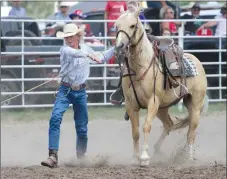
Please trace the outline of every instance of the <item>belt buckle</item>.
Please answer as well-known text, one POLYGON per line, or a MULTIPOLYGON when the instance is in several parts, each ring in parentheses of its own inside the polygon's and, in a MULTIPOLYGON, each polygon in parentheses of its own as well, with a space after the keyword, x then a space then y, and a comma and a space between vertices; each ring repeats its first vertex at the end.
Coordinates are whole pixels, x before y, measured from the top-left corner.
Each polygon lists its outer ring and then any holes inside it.
POLYGON ((80 88, 80 85, 73 85, 71 86, 72 90, 78 91, 79 89, 80 91, 81 86, 80 88))

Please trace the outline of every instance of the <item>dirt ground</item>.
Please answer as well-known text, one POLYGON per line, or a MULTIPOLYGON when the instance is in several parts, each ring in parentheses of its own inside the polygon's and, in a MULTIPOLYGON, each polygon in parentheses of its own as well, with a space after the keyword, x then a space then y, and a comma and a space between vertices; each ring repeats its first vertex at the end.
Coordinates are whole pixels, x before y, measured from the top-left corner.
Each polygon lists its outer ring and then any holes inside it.
MULTIPOLYGON (((154 120, 150 137, 150 145, 149 154, 151 158, 151 163, 149 167, 142 167, 130 165, 133 148, 132 142, 130 122, 122 120, 106 120, 102 119, 92 120, 89 124, 88 164, 81 166, 76 159, 75 154, 75 149, 76 137, 73 120, 69 119, 63 119, 61 130, 59 157, 59 168, 51 169, 41 166, 40 162, 46 158, 48 154, 47 146, 48 142, 48 120, 15 121, 13 120, 2 120, 1 129, 1 178, 4 179, 82 179, 179 179, 222 179, 226 178, 226 112, 219 112, 202 117, 198 128, 196 142, 194 146, 196 160, 192 163, 178 164, 172 162, 172 158, 176 155, 176 151, 185 145, 187 128, 180 131, 171 133, 167 138, 162 147, 163 156, 158 158, 153 156, 153 146, 161 133, 162 129, 159 120, 154 120)), ((141 119, 140 128, 140 148, 142 148, 143 138, 142 128, 144 119, 141 119)))

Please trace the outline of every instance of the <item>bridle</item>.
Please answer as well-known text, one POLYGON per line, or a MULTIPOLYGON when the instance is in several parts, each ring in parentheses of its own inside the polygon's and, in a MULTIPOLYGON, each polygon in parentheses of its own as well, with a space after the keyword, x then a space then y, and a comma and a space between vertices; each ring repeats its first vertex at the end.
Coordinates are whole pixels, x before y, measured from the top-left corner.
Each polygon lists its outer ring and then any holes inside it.
POLYGON ((119 30, 116 35, 116 37, 117 39, 120 32, 124 33, 127 37, 129 41, 129 43, 128 47, 133 47, 137 45, 142 39, 144 35, 144 32, 142 33, 138 41, 134 44, 132 44, 132 41, 136 35, 136 33, 138 29, 138 20, 137 18, 137 22, 132 35, 131 38, 128 34, 128 33, 123 30, 119 30))
MULTIPOLYGON (((139 22, 137 18, 137 22, 132 35, 131 38, 128 34, 128 33, 123 30, 119 30, 116 35, 116 37, 117 39, 120 32, 124 33, 127 37, 129 41, 128 47, 127 45, 128 50, 129 52, 129 48, 132 47, 132 48, 137 46, 142 39, 144 35, 144 31, 141 35, 138 41, 134 44, 132 44, 132 40, 135 38, 137 30, 138 30, 138 22, 139 22)), ((132 75, 136 75, 136 73, 130 68, 128 60, 128 58, 125 58, 127 68, 128 72, 128 73, 127 77, 128 75, 130 79, 130 85, 132 86, 135 96, 137 102, 139 106, 139 107, 144 109, 144 108, 141 104, 137 95, 134 84, 132 79, 132 75), (131 74, 131 70, 132 71, 135 73, 133 74, 131 74)), ((139 81, 142 80, 149 70, 151 66, 154 61, 154 59, 152 59, 149 65, 149 66, 139 79, 135 81, 139 81)), ((121 61, 119 59, 119 55, 126 55, 127 57, 127 54, 117 54, 118 61, 120 69, 121 69, 121 61)), ((126 75, 125 75, 121 77, 126 77, 126 75)), ((122 75, 123 75, 122 71, 121 74, 122 75)), ((125 50, 124 53, 126 53, 125 50)), ((152 57, 155 58, 155 57, 156 56, 152 57)))

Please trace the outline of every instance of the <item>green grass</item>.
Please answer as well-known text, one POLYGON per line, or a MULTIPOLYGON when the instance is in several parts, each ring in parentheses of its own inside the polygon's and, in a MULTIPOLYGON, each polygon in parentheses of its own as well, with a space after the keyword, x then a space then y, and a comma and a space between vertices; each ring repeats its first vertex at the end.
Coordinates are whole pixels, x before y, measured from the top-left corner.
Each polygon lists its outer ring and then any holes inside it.
MULTIPOLYGON (((12 120, 23 121, 44 120, 49 120, 50 116, 51 116, 52 108, 43 109, 37 108, 38 109, 33 108, 35 109, 26 109, 20 110, 22 109, 12 110, 2 110, 1 116, 1 120, 3 121, 12 120)), ((99 119, 112 120, 116 119, 117 120, 123 120, 125 110, 124 106, 117 107, 115 106, 110 106, 108 107, 89 107, 88 111, 89 113, 89 120, 95 120, 99 119)), ((226 110, 226 103, 211 103, 209 106, 208 112, 207 112, 206 116, 209 116, 209 114, 217 112, 225 112, 226 110)), ((176 115, 182 115, 186 114, 186 111, 184 107, 181 113, 176 106, 174 106, 170 108, 170 113, 176 115)), ((64 115, 64 120, 72 120, 73 118, 73 112, 72 108, 69 108, 64 115)), ((146 110, 141 110, 140 116, 145 118, 146 114, 146 110)))

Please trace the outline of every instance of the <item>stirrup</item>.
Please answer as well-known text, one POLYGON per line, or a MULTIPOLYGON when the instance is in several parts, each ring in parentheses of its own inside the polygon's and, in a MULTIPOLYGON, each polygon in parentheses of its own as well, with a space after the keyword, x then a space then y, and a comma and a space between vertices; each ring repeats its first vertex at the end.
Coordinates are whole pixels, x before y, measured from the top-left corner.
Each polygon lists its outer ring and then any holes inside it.
POLYGON ((110 95, 110 102, 114 105, 121 105, 123 103, 124 99, 123 95, 121 99, 122 100, 117 101, 119 100, 116 100, 112 99, 113 95, 118 93, 122 91, 119 87, 117 90, 110 95))

